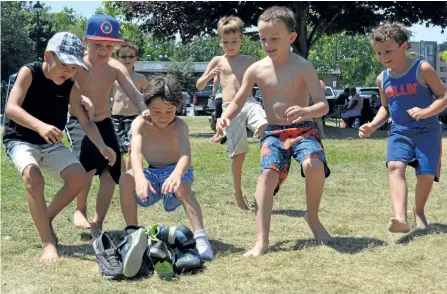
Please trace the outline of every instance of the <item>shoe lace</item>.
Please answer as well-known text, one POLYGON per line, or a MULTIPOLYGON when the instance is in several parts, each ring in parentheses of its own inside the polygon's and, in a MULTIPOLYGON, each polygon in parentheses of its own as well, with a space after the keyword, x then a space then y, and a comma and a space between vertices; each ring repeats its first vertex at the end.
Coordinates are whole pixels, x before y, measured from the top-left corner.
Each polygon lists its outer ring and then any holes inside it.
POLYGON ((117 255, 117 251, 115 251, 115 254, 107 256, 106 259, 108 263, 114 267, 118 267, 120 263, 119 260, 118 256, 117 255))

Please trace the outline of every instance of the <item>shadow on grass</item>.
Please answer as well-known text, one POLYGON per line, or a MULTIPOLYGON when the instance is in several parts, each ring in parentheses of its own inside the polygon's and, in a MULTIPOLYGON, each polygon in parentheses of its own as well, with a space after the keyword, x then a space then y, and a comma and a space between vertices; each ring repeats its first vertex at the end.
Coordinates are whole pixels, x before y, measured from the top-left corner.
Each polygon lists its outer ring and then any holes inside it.
POLYGON ((305 210, 297 210, 285 209, 282 209, 278 210, 274 210, 273 209, 272 214, 282 215, 299 218, 304 217, 304 216, 306 212, 305 210))
MULTIPOLYGON (((388 244, 381 240, 373 238, 353 237, 333 237, 329 242, 324 245, 332 248, 336 250, 337 252, 345 254, 354 254, 359 253, 366 249, 370 249, 375 247, 384 246, 388 244)), ((303 240, 298 240, 295 245, 291 248, 282 247, 285 243, 293 242, 293 240, 283 241, 279 242, 275 244, 268 249, 271 251, 280 251, 301 250, 310 247, 323 246, 323 244, 319 242, 314 239, 307 239, 303 240)))
POLYGON ((423 229, 416 229, 412 231, 408 234, 397 240, 396 244, 407 244, 417 237, 419 237, 432 234, 436 234, 447 233, 447 225, 438 223, 432 223, 427 226, 427 228, 423 229))
MULTIPOLYGON (((124 232, 121 230, 113 230, 111 231, 107 231, 107 233, 112 240, 115 244, 116 246, 119 242, 119 238, 120 239, 124 232)), ((83 242, 84 241, 89 242, 93 242, 94 240, 94 239, 91 234, 90 231, 85 231, 80 234, 80 237, 83 242)), ((98 237, 100 236, 95 236, 95 238, 98 237)))
POLYGON ((202 139, 211 139, 214 135, 214 133, 194 133, 189 135, 191 137, 189 138, 202 139))
POLYGON ((242 248, 237 247, 231 244, 216 240, 209 240, 212 246, 213 251, 215 256, 219 255, 224 256, 231 255, 229 254, 239 253, 244 251, 244 249, 242 248))

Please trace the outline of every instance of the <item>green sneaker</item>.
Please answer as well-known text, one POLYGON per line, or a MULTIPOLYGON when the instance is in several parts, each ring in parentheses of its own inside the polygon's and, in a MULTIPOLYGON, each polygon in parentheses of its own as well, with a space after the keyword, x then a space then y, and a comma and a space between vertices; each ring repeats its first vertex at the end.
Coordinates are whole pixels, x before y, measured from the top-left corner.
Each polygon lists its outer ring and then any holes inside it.
POLYGON ((173 278, 175 274, 173 268, 172 264, 168 261, 158 261, 154 266, 154 273, 161 279, 165 280, 169 280, 173 278))

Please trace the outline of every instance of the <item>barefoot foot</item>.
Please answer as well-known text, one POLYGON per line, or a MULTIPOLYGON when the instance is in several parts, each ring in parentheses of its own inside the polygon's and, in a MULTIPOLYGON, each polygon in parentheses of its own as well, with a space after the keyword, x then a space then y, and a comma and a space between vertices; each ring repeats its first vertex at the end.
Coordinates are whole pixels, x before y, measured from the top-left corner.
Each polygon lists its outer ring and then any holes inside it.
POLYGON ((46 243, 48 244, 42 244, 43 250, 42 256, 41 257, 39 261, 43 263, 47 263, 56 262, 59 258, 59 254, 58 256, 57 250, 54 244, 50 243, 46 243))
POLYGON ((250 208, 247 198, 245 196, 239 197, 235 195, 236 202, 238 207, 242 210, 249 210, 249 206, 250 208))
POLYGON ((314 219, 310 219, 307 213, 304 216, 304 220, 306 221, 310 228, 317 242, 325 244, 326 243, 331 240, 331 236, 330 235, 321 223, 318 218, 314 219))
POLYGON ((389 222, 388 227, 389 231, 393 233, 406 233, 410 232, 410 228, 407 222, 399 220, 395 218, 391 218, 389 222))
POLYGON ((246 257, 250 257, 252 258, 259 257, 264 254, 268 251, 268 244, 264 243, 260 244, 257 243, 251 250, 246 252, 243 256, 246 257))
POLYGON ((74 224, 76 228, 81 229, 87 229, 91 227, 89 222, 88 222, 86 213, 79 210, 76 210, 74 214, 74 224))
POLYGON ((414 215, 414 219, 416 226, 416 228, 420 229, 424 229, 427 228, 428 224, 426 219, 425 216, 424 211, 417 213, 413 210, 414 215))

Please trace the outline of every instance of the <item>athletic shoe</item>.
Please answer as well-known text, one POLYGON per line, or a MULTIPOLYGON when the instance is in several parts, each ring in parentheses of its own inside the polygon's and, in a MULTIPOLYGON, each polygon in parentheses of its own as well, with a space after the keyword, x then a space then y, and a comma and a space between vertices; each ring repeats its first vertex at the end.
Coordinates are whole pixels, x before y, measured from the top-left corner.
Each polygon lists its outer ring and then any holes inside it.
POLYGON ((180 274, 185 272, 189 272, 202 269, 203 265, 203 263, 197 250, 198 249, 187 249, 179 252, 176 259, 174 266, 176 273, 180 274))
POLYGON ((186 225, 181 225, 178 227, 171 227, 167 225, 161 224, 162 225, 154 224, 149 230, 149 235, 153 238, 164 242, 172 247, 172 249, 178 248, 181 249, 191 249, 195 248, 196 244, 196 240, 194 239, 194 235, 190 229, 186 225))
POLYGON ((163 241, 159 241, 148 249, 148 254, 154 265, 154 272, 159 278, 164 279, 171 279, 175 274, 173 269, 173 265, 175 262, 175 256, 171 249, 163 241))
POLYGON ((148 241, 147 236, 143 228, 139 228, 132 226, 125 229, 126 234, 123 239, 123 240, 118 246, 118 251, 121 256, 121 258, 123 265, 123 273, 125 277, 133 277, 137 274, 141 267, 144 255, 148 246, 148 241))
POLYGON ((96 261, 99 267, 99 272, 105 279, 110 280, 115 279, 119 279, 123 277, 123 271, 122 264, 117 253, 117 249, 112 241, 106 232, 104 232, 93 242, 93 246, 95 253, 96 257, 96 261))

